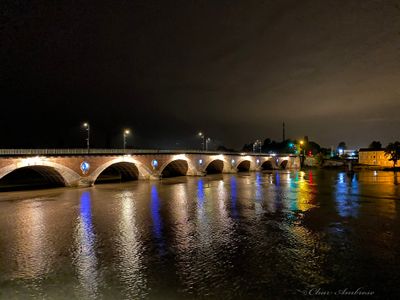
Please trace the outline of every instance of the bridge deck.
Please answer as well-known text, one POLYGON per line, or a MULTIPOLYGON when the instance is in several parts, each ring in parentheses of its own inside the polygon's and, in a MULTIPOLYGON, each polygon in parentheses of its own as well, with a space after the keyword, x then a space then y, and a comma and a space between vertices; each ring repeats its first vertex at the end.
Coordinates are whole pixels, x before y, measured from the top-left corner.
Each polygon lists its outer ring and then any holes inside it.
MULTIPOLYGON (((237 152, 208 151, 194 150, 171 150, 149 149, 90 149, 88 152, 88 149, 76 148, 78 149, 0 149, 0 156, 24 156, 39 155, 56 156, 63 155, 67 156, 70 155, 134 155, 157 154, 200 154, 217 155, 221 154, 226 155, 230 155, 269 156, 273 155, 271 153, 237 152)), ((298 155, 292 154, 276 154, 276 156, 296 156, 298 155)))

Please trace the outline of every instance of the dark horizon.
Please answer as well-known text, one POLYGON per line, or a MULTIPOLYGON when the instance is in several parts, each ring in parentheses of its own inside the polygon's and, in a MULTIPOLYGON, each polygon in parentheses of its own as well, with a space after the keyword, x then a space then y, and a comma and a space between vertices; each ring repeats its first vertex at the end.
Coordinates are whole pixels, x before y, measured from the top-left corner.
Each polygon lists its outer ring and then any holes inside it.
POLYGON ((267 138, 282 141, 282 122, 286 122, 286 138, 299 139, 305 136, 325 147, 335 146, 344 140, 349 148, 367 147, 374 139, 385 145, 399 139, 400 81, 400 7, 397 1, 301 1, 241 2, 221 1, 217 2, 177 1, 170 3, 153 1, 113 2, 99 0, 82 3, 66 1, 54 3, 22 1, 1 1, 0 87, 2 92, 0 127, 0 148, 85 147, 85 133, 81 125, 85 121, 92 123, 92 147, 122 147, 122 128, 130 128, 134 135, 128 139, 128 146, 138 148, 198 147, 201 141, 195 136, 200 129, 213 139, 215 146, 239 149, 246 143, 267 138))

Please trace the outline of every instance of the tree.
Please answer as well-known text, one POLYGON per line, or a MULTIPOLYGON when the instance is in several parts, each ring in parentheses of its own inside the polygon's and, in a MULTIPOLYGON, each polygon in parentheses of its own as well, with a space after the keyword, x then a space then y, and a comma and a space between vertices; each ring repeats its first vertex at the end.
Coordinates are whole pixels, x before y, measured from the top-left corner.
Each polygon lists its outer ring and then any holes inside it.
POLYGON ((380 141, 372 141, 370 145, 369 144, 369 148, 374 149, 382 149, 382 145, 380 141))
POLYGON ((250 144, 244 144, 242 148, 242 151, 245 152, 252 152, 253 150, 253 143, 248 143, 250 144))
POLYGON ((393 166, 395 169, 398 160, 400 160, 400 142, 398 141, 397 141, 393 143, 389 143, 385 150, 385 156, 387 156, 389 157, 389 161, 393 161, 393 166))
POLYGON ((339 143, 337 149, 339 149, 346 150, 347 148, 346 143, 342 141, 342 142, 339 143))
POLYGON ((223 145, 221 145, 217 147, 217 151, 228 152, 236 152, 234 149, 228 148, 223 145))
POLYGON ((306 150, 307 152, 312 151, 310 152, 314 155, 318 153, 320 153, 321 149, 321 146, 315 142, 311 141, 308 144, 308 146, 306 150))

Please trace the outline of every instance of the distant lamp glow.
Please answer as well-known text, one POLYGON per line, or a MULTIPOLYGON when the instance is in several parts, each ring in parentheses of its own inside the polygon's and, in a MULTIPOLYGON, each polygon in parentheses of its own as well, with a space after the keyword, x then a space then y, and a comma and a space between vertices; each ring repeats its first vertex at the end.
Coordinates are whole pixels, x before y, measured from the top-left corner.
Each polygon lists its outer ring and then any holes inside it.
POLYGON ((235 160, 233 158, 231 161, 232 167, 235 163, 235 160))
POLYGON ((303 145, 304 143, 304 141, 302 139, 300 142, 300 145, 303 145))
POLYGON ((151 164, 152 164, 153 169, 156 169, 158 166, 158 161, 156 160, 152 160, 151 164))
POLYGON ((202 165, 203 164, 203 160, 201 159, 198 160, 199 165, 202 165))
POLYGON ((257 166, 258 164, 259 166, 260 161, 258 158, 256 161, 257 166))

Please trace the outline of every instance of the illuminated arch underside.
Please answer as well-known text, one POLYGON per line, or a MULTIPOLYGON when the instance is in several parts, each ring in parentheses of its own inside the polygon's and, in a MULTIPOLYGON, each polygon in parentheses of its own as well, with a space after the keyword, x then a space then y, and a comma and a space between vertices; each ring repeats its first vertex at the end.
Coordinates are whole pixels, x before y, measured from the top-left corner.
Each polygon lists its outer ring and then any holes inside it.
POLYGON ((250 170, 250 161, 243 161, 237 166, 237 170, 240 172, 246 172, 250 170))
POLYGON ((261 166, 262 170, 273 170, 273 166, 271 162, 272 161, 265 161, 261 166))
POLYGON ((53 168, 48 166, 28 166, 16 169, 6 175, 0 179, 0 190, 14 190, 42 188, 66 186, 66 182, 60 173, 53 168))
POLYGON ((212 160, 214 161, 210 162, 206 169, 206 173, 209 174, 218 174, 223 172, 223 170, 224 164, 222 160, 212 160))
POLYGON ((102 183, 123 182, 137 180, 139 176, 139 171, 135 164, 128 162, 120 162, 111 165, 102 171, 96 179, 95 183, 102 183))
POLYGON ((180 176, 184 176, 187 174, 188 170, 188 165, 187 161, 183 160, 175 160, 171 162, 162 170, 161 174, 163 178, 173 177, 180 176))
POLYGON ((282 169, 286 169, 288 164, 288 160, 283 160, 280 164, 280 168, 282 169))

